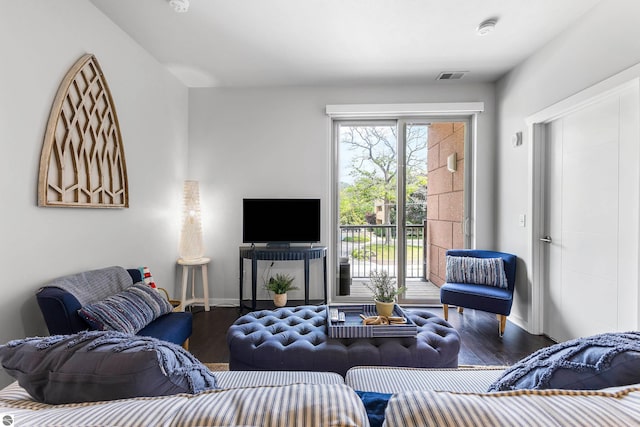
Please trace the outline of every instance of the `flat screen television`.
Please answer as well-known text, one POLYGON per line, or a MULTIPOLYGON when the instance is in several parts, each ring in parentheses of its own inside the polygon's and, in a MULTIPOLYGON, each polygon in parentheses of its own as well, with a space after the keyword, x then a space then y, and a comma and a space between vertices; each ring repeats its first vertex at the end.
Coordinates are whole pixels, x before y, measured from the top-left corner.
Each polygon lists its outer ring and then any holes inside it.
POLYGON ((287 244, 292 243, 315 243, 320 241, 320 199, 301 198, 293 199, 272 199, 244 198, 243 203, 243 243, 287 244))

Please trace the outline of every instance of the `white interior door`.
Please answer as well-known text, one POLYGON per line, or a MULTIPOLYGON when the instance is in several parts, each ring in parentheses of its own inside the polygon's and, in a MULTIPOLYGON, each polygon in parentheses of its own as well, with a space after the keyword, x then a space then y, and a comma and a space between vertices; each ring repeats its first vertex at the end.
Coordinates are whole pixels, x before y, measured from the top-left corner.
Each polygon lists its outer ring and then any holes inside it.
POLYGON ((607 98, 580 110, 566 115, 548 124, 546 130, 546 233, 552 242, 546 244, 546 274, 543 290, 543 332, 558 342, 604 332, 636 329, 638 320, 638 211, 639 189, 638 129, 640 125, 637 90, 630 90, 607 98))

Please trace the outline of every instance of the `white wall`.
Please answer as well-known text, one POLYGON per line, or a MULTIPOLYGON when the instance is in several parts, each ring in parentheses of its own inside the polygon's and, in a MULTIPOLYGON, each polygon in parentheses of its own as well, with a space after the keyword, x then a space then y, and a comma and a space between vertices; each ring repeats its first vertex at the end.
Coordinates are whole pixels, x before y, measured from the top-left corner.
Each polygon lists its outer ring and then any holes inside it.
POLYGON ((531 213, 528 209, 529 148, 525 144, 517 148, 511 146, 511 136, 518 131, 525 132, 523 140, 527 142, 525 119, 535 113, 640 62, 640 2, 633 0, 604 0, 577 23, 562 34, 500 80, 497 85, 498 115, 497 207, 496 216, 496 244, 498 249, 516 254, 520 257, 516 295, 511 318, 529 330, 531 319, 531 254, 527 252, 531 221, 527 221, 526 229, 518 226, 518 215, 525 212, 531 220, 531 213))
MULTIPOLYGON (((3 202, 0 217, 0 269, 3 273, 0 287, 0 343, 21 337, 48 334, 34 296, 37 289, 50 279, 67 274, 114 265, 129 267, 148 265, 158 283, 173 292, 175 282, 181 184, 185 173, 188 136, 188 90, 86 0, 24 0, 17 2, 3 2, 0 17, 0 50, 2 57, 0 76, 0 193, 3 202), (40 154, 50 109, 60 81, 76 60, 86 53, 93 53, 100 63, 112 93, 120 123, 129 177, 130 208, 120 210, 102 209, 37 208, 37 183, 40 154)), ((9 376, 0 372, 0 387, 9 383, 9 376)))
MULTIPOLYGON (((320 197, 323 205, 322 242, 330 246, 331 160, 330 122, 324 112, 326 104, 449 102, 480 101, 485 102, 485 112, 479 115, 477 192, 479 196, 476 223, 476 239, 480 247, 493 247, 493 213, 494 127, 495 119, 494 88, 493 84, 463 84, 451 85, 445 82, 428 86, 297 88, 189 89, 189 177, 199 180, 202 197, 206 252, 213 258, 210 273, 210 296, 214 303, 238 304, 238 248, 242 240, 242 198, 247 197, 320 197)), ((297 283, 303 284, 301 267, 282 262, 273 267, 299 277, 297 283)), ((319 275, 320 262, 312 267, 312 275, 319 275)), ((262 271, 258 271, 258 289, 261 285, 262 271)), ((311 297, 321 297, 321 292, 311 293, 311 297)), ((329 259, 333 259, 334 251, 330 248, 329 259)), ((330 283, 334 276, 330 270, 328 275, 330 283)), ((289 298, 297 298, 303 294, 292 294, 289 298)))

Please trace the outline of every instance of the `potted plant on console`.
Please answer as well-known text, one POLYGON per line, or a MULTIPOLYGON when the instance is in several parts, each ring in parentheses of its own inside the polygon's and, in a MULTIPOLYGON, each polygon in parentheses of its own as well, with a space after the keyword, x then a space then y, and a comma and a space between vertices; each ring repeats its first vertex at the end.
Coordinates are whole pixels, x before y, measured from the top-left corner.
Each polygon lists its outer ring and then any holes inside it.
POLYGON ((379 316, 384 316, 388 317, 392 315, 394 308, 397 295, 405 291, 405 287, 397 287, 395 281, 384 270, 380 272, 374 270, 370 274, 370 281, 363 284, 373 293, 373 297, 376 305, 376 309, 379 316))
POLYGON ((268 281, 265 285, 266 290, 274 293, 273 300, 276 307, 282 307, 286 305, 287 301, 287 292, 291 290, 297 290, 298 288, 292 285, 294 278, 287 274, 279 273, 274 276, 270 277, 268 281))

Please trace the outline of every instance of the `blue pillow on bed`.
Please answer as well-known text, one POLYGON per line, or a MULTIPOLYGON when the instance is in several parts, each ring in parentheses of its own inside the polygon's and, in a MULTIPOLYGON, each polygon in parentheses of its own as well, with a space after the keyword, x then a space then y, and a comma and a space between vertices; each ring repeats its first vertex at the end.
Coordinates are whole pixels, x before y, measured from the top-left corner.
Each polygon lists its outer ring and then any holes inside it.
POLYGON ((558 389, 591 390, 640 383, 640 332, 628 332, 626 333, 608 333, 568 341, 538 350, 515 364, 504 372, 502 376, 490 386, 489 392, 523 389, 558 389))
POLYGON ((150 337, 136 336, 114 331, 87 331, 72 335, 60 335, 41 338, 37 337, 12 341, 0 347, 0 359, 2 366, 36 401, 51 404, 100 401, 146 396, 160 396, 187 393, 193 394, 217 387, 215 376, 191 354, 177 345, 150 337))
POLYGON ((362 391, 355 391, 362 401, 365 407, 368 419, 371 427, 381 427, 385 419, 385 412, 388 402, 392 395, 392 394, 362 391))

